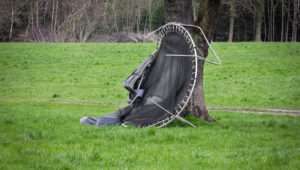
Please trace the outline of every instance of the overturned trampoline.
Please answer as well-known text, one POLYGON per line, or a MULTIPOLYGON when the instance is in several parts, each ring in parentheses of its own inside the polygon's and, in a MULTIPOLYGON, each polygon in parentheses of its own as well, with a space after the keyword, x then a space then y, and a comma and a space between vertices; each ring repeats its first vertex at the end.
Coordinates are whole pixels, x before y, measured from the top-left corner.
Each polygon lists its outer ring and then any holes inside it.
POLYGON ((188 29, 190 27, 198 29, 209 46, 211 46, 201 28, 196 26, 177 23, 167 23, 153 32, 158 37, 157 48, 124 82, 124 86, 129 92, 129 101, 127 106, 103 117, 84 117, 80 119, 80 123, 83 124, 100 126, 111 125, 124 125, 122 126, 133 125, 139 127, 165 127, 176 119, 194 127, 196 126, 183 117, 187 114, 186 109, 192 99, 193 92, 194 92, 197 80, 199 60, 203 60, 216 64, 220 63, 219 57, 216 56, 217 61, 208 61, 203 56, 199 56, 197 47, 188 29))

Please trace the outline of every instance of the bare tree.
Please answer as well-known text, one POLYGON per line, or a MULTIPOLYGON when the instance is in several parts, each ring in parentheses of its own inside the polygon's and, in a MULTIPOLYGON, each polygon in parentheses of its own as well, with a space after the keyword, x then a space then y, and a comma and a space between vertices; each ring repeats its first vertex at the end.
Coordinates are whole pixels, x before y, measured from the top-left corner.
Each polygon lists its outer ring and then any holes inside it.
POLYGON ((13 32, 13 28, 15 20, 15 0, 11 0, 11 21, 9 35, 9 40, 13 39, 12 38, 13 32))
POLYGON ((298 19, 299 11, 299 0, 293 0, 293 14, 292 29, 292 41, 297 41, 298 24, 299 20, 298 22, 299 18, 298 19))
POLYGON ((233 41, 234 29, 234 25, 236 14, 236 8, 235 1, 237 0, 230 0, 230 4, 229 2, 230 7, 229 11, 230 13, 229 15, 230 19, 229 28, 229 32, 228 41, 231 42, 233 41))
POLYGON ((264 0, 254 0, 254 7, 256 12, 255 13, 255 41, 261 41, 261 35, 262 27, 264 12, 264 0))
POLYGON ((285 15, 285 11, 284 13, 285 9, 285 5, 284 0, 281 0, 281 33, 280 40, 281 42, 284 41, 284 27, 285 15))

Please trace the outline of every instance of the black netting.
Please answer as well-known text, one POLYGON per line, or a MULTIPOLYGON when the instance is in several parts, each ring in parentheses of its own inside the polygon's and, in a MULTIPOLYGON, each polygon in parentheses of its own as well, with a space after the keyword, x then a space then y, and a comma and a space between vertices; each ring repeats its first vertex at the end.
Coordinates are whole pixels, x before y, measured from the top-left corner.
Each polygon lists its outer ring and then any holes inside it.
POLYGON ((170 56, 166 56, 166 54, 191 54, 189 47, 189 45, 181 34, 173 32, 169 32, 162 40, 160 48, 156 54, 156 58, 146 78, 145 82, 142 86, 145 91, 144 98, 135 101, 131 110, 127 115, 123 117, 122 121, 132 123, 136 125, 145 125, 154 123, 170 115, 164 111, 156 106, 152 101, 156 102, 174 114, 176 105, 183 100, 183 97, 187 94, 186 90, 188 87, 192 74, 192 57, 170 56))
POLYGON ((193 69, 193 57, 169 56, 166 54, 179 54, 194 55, 191 43, 184 32, 174 30, 165 32, 162 38, 159 49, 143 64, 125 81, 125 88, 129 90, 129 97, 132 101, 128 106, 115 112, 112 114, 103 117, 90 119, 82 119, 82 122, 88 124, 104 125, 109 124, 122 124, 120 123, 132 124, 138 126, 145 126, 150 125, 170 117, 170 114, 158 107, 157 104, 163 107, 173 113, 177 113, 178 107, 183 101, 187 103, 189 101, 184 101, 191 93, 191 85, 194 80, 193 77, 194 70, 193 69))

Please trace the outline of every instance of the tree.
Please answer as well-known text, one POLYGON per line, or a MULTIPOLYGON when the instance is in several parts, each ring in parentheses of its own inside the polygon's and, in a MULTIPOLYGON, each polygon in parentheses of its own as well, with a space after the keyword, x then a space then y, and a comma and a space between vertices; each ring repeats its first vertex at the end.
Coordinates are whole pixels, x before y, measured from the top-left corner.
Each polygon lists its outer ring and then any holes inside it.
POLYGON ((13 0, 11 2, 11 21, 9 35, 9 40, 11 40, 12 39, 13 29, 14 24, 15 20, 15 6, 14 8, 15 4, 15 1, 13 0))
POLYGON ((297 20, 299 20, 298 16, 300 4, 299 0, 294 0, 293 3, 293 8, 294 6, 293 13, 292 29, 292 41, 295 41, 296 43, 297 39, 297 34, 298 30, 297 26, 299 21, 297 20))
POLYGON ((242 7, 252 14, 254 16, 255 26, 255 35, 254 40, 257 41, 261 41, 262 32, 262 28, 263 20, 265 9, 265 0, 241 0, 243 1, 239 1, 241 7, 242 7))
MULTIPOLYGON (((210 41, 213 37, 214 31, 215 30, 218 11, 220 4, 220 0, 201 0, 198 7, 198 12, 195 19, 193 16, 193 4, 192 0, 165 0, 165 18, 166 22, 178 22, 188 24, 194 24, 202 27, 203 30, 207 36, 210 41)), ((198 79, 193 97, 188 110, 192 112, 196 116, 200 117, 205 120, 209 121, 213 120, 209 115, 205 102, 203 84, 203 78, 204 60, 200 60, 198 68, 198 79)), ((208 53, 208 46, 203 38, 199 32, 194 32, 193 36, 197 45, 199 48, 199 54, 202 56, 207 57, 208 53)))
POLYGON ((230 19, 229 23, 230 21, 229 28, 229 32, 228 41, 231 42, 233 41, 234 29, 234 25, 236 14, 236 8, 235 1, 237 0, 230 0, 229 5, 230 5, 229 14, 230 19))

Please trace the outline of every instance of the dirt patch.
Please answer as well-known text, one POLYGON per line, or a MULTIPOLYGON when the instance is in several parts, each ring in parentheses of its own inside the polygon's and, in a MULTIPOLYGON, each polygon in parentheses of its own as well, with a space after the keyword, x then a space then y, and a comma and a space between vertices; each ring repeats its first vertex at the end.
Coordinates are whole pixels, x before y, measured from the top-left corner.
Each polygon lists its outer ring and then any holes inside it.
POLYGON ((285 115, 296 116, 300 116, 300 110, 295 109, 291 109, 273 108, 247 108, 229 107, 225 107, 213 106, 208 108, 209 111, 215 111, 230 112, 247 113, 263 114, 276 115, 285 115))

